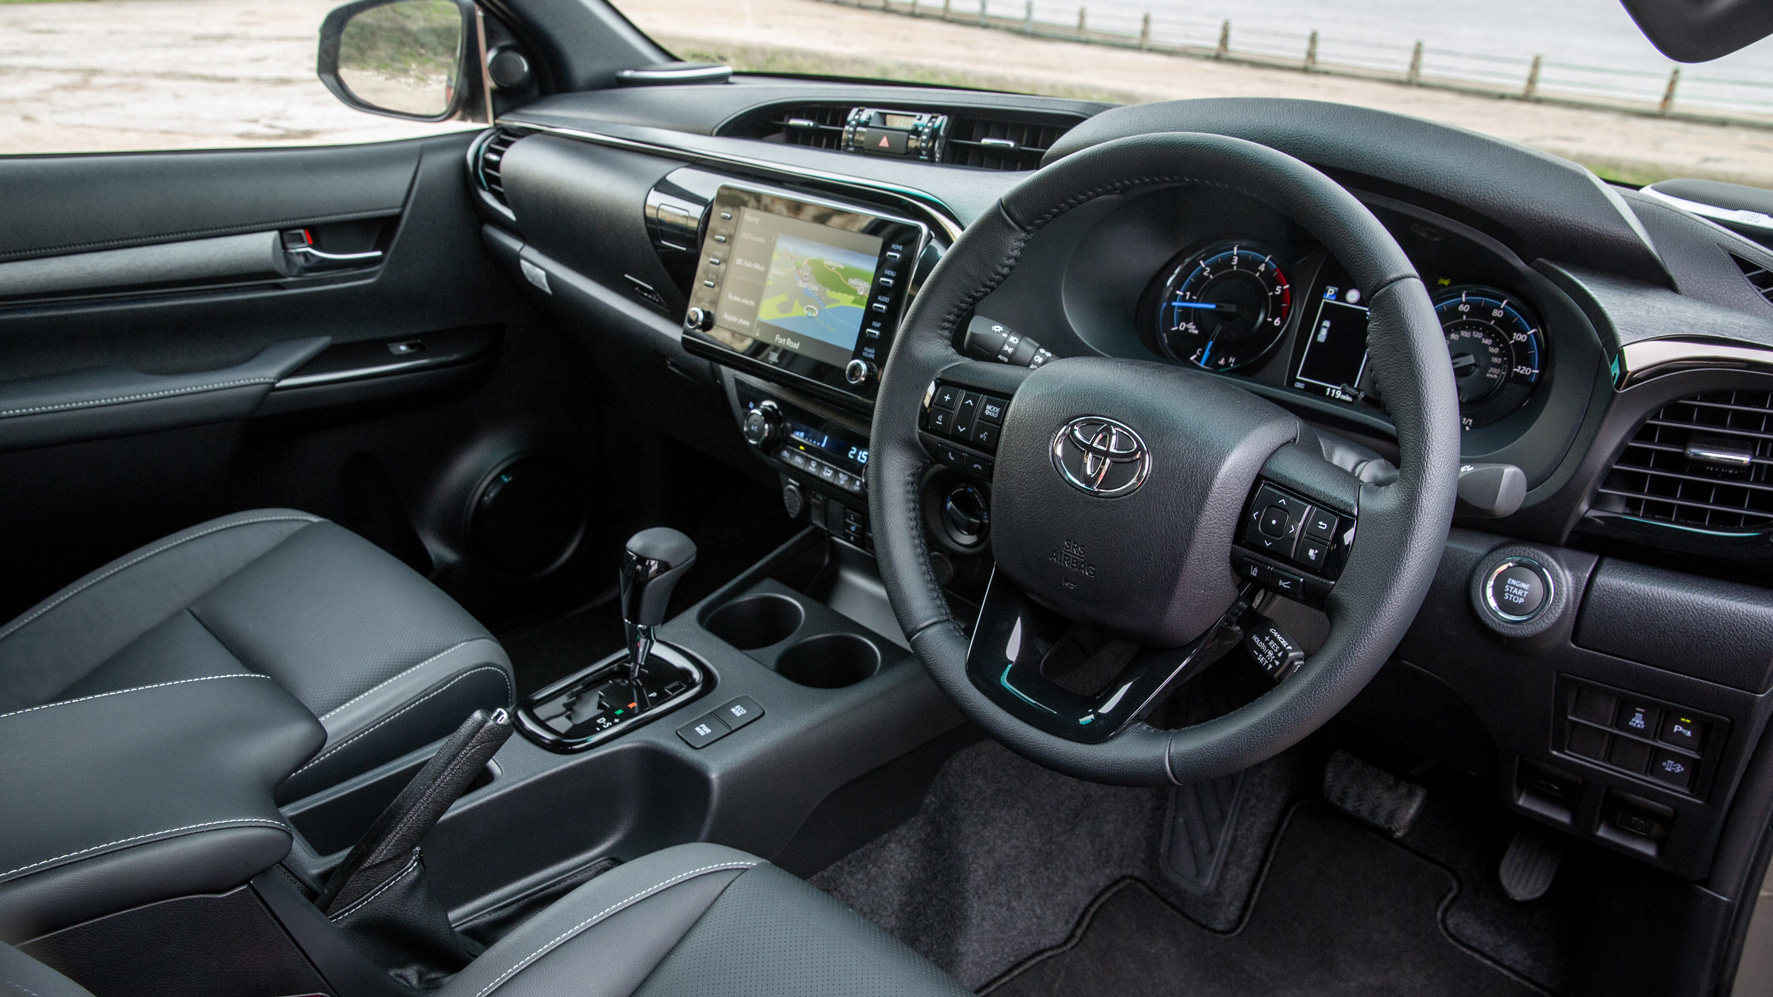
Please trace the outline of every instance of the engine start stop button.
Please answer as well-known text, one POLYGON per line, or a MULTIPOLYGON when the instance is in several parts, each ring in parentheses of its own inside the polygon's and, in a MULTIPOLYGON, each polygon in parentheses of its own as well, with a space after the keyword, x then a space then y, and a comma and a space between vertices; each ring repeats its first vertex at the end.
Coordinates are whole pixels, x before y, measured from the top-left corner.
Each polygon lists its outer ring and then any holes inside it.
POLYGON ((1499 618, 1510 623, 1521 623, 1532 619, 1540 613, 1551 598, 1551 578, 1542 566, 1528 558, 1515 557, 1506 560, 1492 570, 1484 586, 1486 607, 1499 618))

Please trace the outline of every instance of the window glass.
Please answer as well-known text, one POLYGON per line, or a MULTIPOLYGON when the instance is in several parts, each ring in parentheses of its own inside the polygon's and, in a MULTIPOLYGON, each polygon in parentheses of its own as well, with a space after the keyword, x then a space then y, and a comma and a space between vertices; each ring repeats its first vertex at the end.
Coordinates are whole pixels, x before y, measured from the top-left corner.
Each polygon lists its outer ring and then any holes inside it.
MULTIPOLYGON (((345 106, 322 85, 315 72, 319 25, 337 0, 0 0, 0 154, 318 145, 388 140, 479 127, 466 122, 418 123, 356 111, 345 106)), ((421 78, 433 86, 437 67, 387 67, 388 90, 405 79, 421 78)), ((428 110, 429 94, 410 97, 418 111, 428 110)))
POLYGON ((635 24, 681 58, 726 61, 743 71, 854 76, 1131 102, 1210 96, 1283 96, 1339 101, 1416 115, 1508 138, 1577 160, 1609 178, 1642 183, 1678 174, 1773 186, 1773 39, 1709 64, 1677 67, 1652 47, 1615 0, 1092 0, 614 0, 635 24))

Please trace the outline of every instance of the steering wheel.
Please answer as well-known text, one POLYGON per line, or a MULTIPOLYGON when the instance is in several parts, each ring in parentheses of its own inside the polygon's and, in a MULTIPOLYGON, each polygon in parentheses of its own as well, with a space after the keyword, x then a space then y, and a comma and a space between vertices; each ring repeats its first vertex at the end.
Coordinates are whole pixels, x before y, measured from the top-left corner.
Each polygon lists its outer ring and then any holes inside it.
POLYGON ((1130 785, 1180 784, 1237 771, 1279 753, 1328 721, 1362 689, 1395 649, 1426 595, 1450 527, 1459 457, 1457 394, 1438 320, 1415 268, 1380 222, 1346 190, 1305 163, 1265 146, 1214 134, 1162 133, 1110 141, 1047 165, 1008 193, 966 229, 922 287, 883 369, 872 432, 871 509, 877 552, 891 604, 918 658, 965 715, 1006 746, 1040 764, 1084 779, 1130 785), (1095 199, 1179 184, 1222 191, 1266 204, 1301 225, 1333 253, 1368 297, 1370 363, 1383 386, 1401 450, 1397 475, 1383 484, 1360 480, 1299 418, 1218 375, 1154 362, 1093 357, 1054 360, 1034 370, 966 360, 951 345, 976 302, 1004 282, 1028 245, 1056 218, 1095 199), (1253 622, 1251 577, 1274 579, 1283 562, 1260 553, 1260 540, 1276 531, 1293 543, 1305 512, 1331 523, 1327 557, 1340 572, 1282 572, 1323 607, 1331 625, 1325 643, 1274 687, 1230 714, 1174 731, 1155 728, 1145 718, 1166 695, 1237 645, 1253 622), (929 431, 928 414, 941 397, 968 390, 1007 400, 993 467, 991 551, 997 564, 970 641, 933 574, 920 525, 919 479, 945 441, 929 431), (1078 692, 1041 671, 1071 634, 1087 633, 1090 667, 1114 676, 1097 692, 1078 692))

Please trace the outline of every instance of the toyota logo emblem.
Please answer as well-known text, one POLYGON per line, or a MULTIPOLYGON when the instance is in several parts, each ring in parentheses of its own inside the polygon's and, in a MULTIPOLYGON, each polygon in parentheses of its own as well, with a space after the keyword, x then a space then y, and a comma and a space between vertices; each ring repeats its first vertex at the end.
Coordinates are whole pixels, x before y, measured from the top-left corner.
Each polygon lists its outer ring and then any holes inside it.
POLYGON ((1051 452, 1054 466, 1067 482, 1082 491, 1100 497, 1113 497, 1128 494, 1141 486, 1149 474, 1151 463, 1149 450, 1136 432, 1125 424, 1101 416, 1086 416, 1072 420, 1059 429, 1052 441, 1051 452))

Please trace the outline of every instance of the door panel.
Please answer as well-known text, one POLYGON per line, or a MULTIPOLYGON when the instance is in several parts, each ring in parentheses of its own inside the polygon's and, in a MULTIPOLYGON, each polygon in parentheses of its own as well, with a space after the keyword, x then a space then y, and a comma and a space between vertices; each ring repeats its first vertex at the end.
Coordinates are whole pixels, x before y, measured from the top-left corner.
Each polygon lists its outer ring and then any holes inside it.
MULTIPOLYGON (((339 520, 424 571, 476 610, 491 612, 576 585, 579 559, 541 578, 512 578, 487 566, 474 547, 474 507, 492 473, 520 455, 536 455, 576 474, 597 462, 595 422, 579 366, 482 249, 463 162, 472 133, 403 142, 315 149, 0 159, 0 269, 23 260, 49 268, 121 249, 139 249, 123 286, 96 282, 0 301, 0 565, 0 622, 106 560, 205 518, 245 508, 288 505, 339 520), (180 245, 243 234, 264 238, 278 273, 191 271, 180 245), (378 249, 381 255, 342 271, 296 272, 277 254, 310 238, 321 249, 378 249)), ((588 519, 597 519, 588 488, 572 485, 588 519)))

